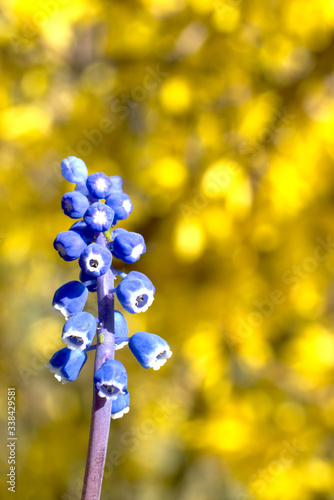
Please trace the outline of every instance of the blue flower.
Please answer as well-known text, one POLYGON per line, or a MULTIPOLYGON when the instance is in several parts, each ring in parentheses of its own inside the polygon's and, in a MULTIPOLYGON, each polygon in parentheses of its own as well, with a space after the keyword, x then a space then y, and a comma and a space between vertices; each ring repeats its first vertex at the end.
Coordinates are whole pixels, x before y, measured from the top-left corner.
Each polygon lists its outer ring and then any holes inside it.
POLYGON ((94 243, 92 243, 86 247, 82 253, 79 259, 79 266, 85 273, 91 277, 96 278, 106 273, 110 268, 112 260, 112 255, 108 248, 101 245, 94 243))
POLYGON ((69 349, 66 347, 54 353, 47 366, 47 367, 54 375, 56 379, 60 382, 65 383, 76 380, 83 366, 87 359, 87 354, 79 349, 73 350, 69 349))
POLYGON ((87 210, 84 216, 84 220, 91 229, 96 232, 104 232, 108 230, 111 226, 114 218, 114 211, 110 207, 105 204, 100 202, 96 202, 91 205, 87 210))
POLYGON ((65 323, 62 333, 62 339, 69 349, 75 349, 84 350, 91 345, 95 335, 97 323, 93 315, 87 312, 80 312, 72 315, 65 323))
POLYGON ((83 217, 90 204, 86 196, 81 193, 77 191, 72 191, 74 192, 65 193, 62 198, 61 203, 62 208, 65 214, 71 218, 76 219, 83 217))
POLYGON ((83 236, 89 243, 93 241, 94 240, 95 232, 82 220, 80 220, 76 222, 70 227, 70 231, 73 231, 83 236))
POLYGON ((132 352, 141 365, 145 368, 153 368, 153 370, 157 370, 164 365, 167 359, 171 357, 172 353, 168 344, 166 341, 157 335, 145 332, 137 332, 129 339, 129 347, 132 352))
POLYGON ((125 391, 125 394, 118 396, 117 399, 116 399, 112 401, 111 416, 112 419, 115 419, 123 417, 123 415, 129 412, 129 405, 130 399, 128 391, 125 391))
POLYGON ((119 176, 110 176, 109 178, 112 184, 110 194, 113 193, 118 192, 122 192, 122 178, 119 176))
POLYGON ((116 290, 117 297, 124 309, 131 313, 145 312, 152 303, 154 299, 154 295, 155 289, 151 281, 143 274, 132 270, 120 283, 117 287, 116 290))
POLYGON ((133 208, 131 201, 128 195, 122 192, 118 192, 110 195, 106 200, 106 204, 111 207, 114 212, 114 216, 113 225, 115 225, 119 220, 123 220, 127 218, 132 212, 133 208))
POLYGON ((61 286, 55 293, 53 299, 52 305, 55 310, 57 310, 67 318, 75 313, 81 312, 85 306, 88 296, 88 290, 83 284, 78 281, 71 281, 61 286))
POLYGON ((74 156, 70 156, 61 162, 61 173, 64 178, 68 181, 72 183, 80 183, 85 182, 88 175, 88 171, 84 161, 74 156))
POLYGON ((74 232, 70 230, 59 233, 54 241, 53 246, 58 252, 61 257, 66 261, 72 261, 78 259, 84 249, 86 248, 87 244, 86 240, 80 233, 74 232))
POLYGON ((124 229, 116 229, 113 233, 112 252, 115 257, 118 258, 127 263, 133 263, 139 260, 140 256, 146 251, 146 247, 145 242, 143 236, 139 234, 134 232, 130 232, 124 229))
POLYGON ((89 175, 86 181, 86 185, 90 195, 94 198, 99 199, 104 199, 108 197, 110 193, 112 186, 112 182, 106 174, 102 173, 94 173, 89 175))
POLYGON ((106 360, 100 368, 95 372, 94 377, 94 385, 97 392, 100 397, 105 397, 114 400, 119 396, 124 395, 127 388, 127 373, 125 368, 121 362, 117 360, 106 360))

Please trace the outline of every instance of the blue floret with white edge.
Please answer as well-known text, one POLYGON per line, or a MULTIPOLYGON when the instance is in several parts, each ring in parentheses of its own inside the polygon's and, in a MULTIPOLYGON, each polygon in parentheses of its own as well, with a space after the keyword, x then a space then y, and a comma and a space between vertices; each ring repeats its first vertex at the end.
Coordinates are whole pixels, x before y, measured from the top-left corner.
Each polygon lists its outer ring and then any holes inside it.
POLYGON ((95 372, 94 377, 94 385, 97 392, 99 396, 113 400, 117 399, 118 396, 124 395, 127 388, 128 379, 126 370, 124 366, 120 361, 116 360, 106 360, 99 369, 95 372))
POLYGON ((79 265, 83 272, 92 278, 96 278, 106 273, 110 268, 112 260, 112 255, 108 248, 103 246, 96 243, 92 243, 86 247, 80 256, 79 261, 79 265))
POLYGON ((96 320, 94 316, 90 313, 86 312, 82 312, 74 314, 65 322, 62 333, 62 341, 66 344, 69 349, 75 349, 84 350, 91 345, 95 335, 97 326, 96 320))
POLYGON ((154 298, 155 288, 149 278, 142 273, 134 271, 131 271, 119 284, 116 289, 116 294, 119 301, 124 309, 132 314, 146 311, 153 302, 154 298))
POLYGON ((129 196, 125 193, 121 192, 112 194, 106 199, 106 203, 114 212, 113 225, 117 224, 120 220, 124 220, 131 214, 133 210, 133 206, 129 196))
POLYGON ((56 379, 60 382, 64 384, 70 381, 76 380, 81 370, 87 359, 87 354, 79 349, 73 350, 66 347, 54 353, 47 366, 47 367, 54 375, 56 379))
POLYGON ((159 336, 148 332, 137 332, 129 339, 129 347, 131 351, 142 366, 147 369, 152 367, 155 371, 161 368, 172 355, 172 352, 167 342, 159 336))
POLYGON ((82 312, 85 306, 88 296, 88 290, 83 284, 78 281, 71 281, 61 286, 55 293, 53 299, 52 305, 55 310, 58 311, 67 319, 74 313, 82 312))
POLYGON ((124 229, 119 228, 114 230, 113 234, 112 251, 113 255, 117 258, 127 263, 133 263, 139 260, 140 256, 146 251, 146 247, 145 242, 143 236, 138 233, 128 231, 124 229))

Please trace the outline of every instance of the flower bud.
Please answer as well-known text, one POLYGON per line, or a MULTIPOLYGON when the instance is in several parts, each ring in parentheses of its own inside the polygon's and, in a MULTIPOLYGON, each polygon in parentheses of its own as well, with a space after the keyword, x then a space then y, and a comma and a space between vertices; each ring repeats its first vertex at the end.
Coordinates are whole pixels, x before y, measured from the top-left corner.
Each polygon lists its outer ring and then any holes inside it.
POLYGON ((86 196, 79 192, 73 191, 74 192, 65 193, 62 198, 61 203, 62 208, 65 214, 71 218, 76 219, 83 217, 90 204, 86 196))
POLYGON ((111 207, 114 212, 113 226, 120 220, 124 220, 133 212, 133 207, 130 199, 128 195, 122 192, 118 192, 110 195, 106 200, 106 204, 111 207))
POLYGON ((94 173, 89 175, 86 181, 86 185, 90 195, 94 198, 99 199, 104 199, 108 197, 110 193, 112 186, 112 182, 106 174, 102 173, 94 173))
POLYGON ((84 249, 86 248, 87 244, 86 240, 83 236, 76 232, 70 230, 59 233, 54 241, 53 246, 58 252, 61 257, 66 261, 72 261, 78 259, 84 249))
POLYGON ((87 210, 84 215, 84 220, 86 224, 90 227, 92 231, 97 232, 104 232, 108 230, 111 226, 114 218, 114 212, 110 207, 105 204, 100 202, 96 202, 91 205, 87 210))
POLYGON ((84 161, 74 156, 70 156, 61 162, 61 173, 64 178, 69 182, 74 183, 80 183, 85 182, 88 175, 88 171, 84 161))
POLYGON ((127 263, 133 263, 137 261, 144 252, 145 254, 146 248, 144 238, 139 234, 134 232, 130 232, 124 229, 116 229, 113 234, 112 251, 113 255, 118 258, 127 263))

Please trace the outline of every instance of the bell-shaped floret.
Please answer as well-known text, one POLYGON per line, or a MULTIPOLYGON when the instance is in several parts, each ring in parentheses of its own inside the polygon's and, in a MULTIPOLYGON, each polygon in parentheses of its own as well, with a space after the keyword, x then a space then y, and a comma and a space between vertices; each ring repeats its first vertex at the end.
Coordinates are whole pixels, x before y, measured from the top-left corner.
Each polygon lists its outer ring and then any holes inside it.
POLYGON ((113 224, 114 225, 120 220, 124 220, 132 213, 133 209, 132 203, 128 195, 122 192, 118 192, 110 195, 106 200, 106 204, 114 211, 114 215, 113 224))
POLYGON ((80 219, 84 215, 90 204, 86 196, 81 193, 77 191, 72 191, 64 194, 61 201, 61 205, 63 210, 65 214, 71 218, 76 219, 80 219))
POLYGON ((70 381, 76 380, 83 366, 87 359, 87 354, 79 349, 73 350, 66 347, 54 353, 47 366, 47 367, 54 375, 56 379, 64 384, 70 381))
POLYGON ((86 274, 92 278, 96 278, 106 273, 110 268, 112 260, 112 255, 109 249, 101 245, 94 243, 92 243, 86 247, 82 253, 79 259, 79 263, 80 267, 86 274))
POLYGON ((53 246, 58 252, 61 257, 66 261, 71 261, 75 260, 79 258, 82 252, 87 246, 87 242, 84 236, 76 232, 70 230, 59 233, 54 241, 53 246))
POLYGON ((64 325, 62 333, 62 339, 69 349, 77 349, 84 350, 91 345, 95 334, 97 325, 96 320, 93 315, 87 312, 83 312, 74 314, 68 319, 64 325))
POLYGON ((152 303, 154 299, 155 288, 149 278, 142 273, 134 271, 131 271, 119 284, 116 289, 116 293, 117 297, 124 309, 131 313, 145 312, 152 303))
POLYGON ((65 284, 58 289, 55 293, 53 299, 52 305, 54 309, 58 311, 62 314, 67 318, 71 316, 72 314, 80 312, 84 309, 88 296, 88 290, 83 284, 78 281, 72 281, 65 284))
POLYGON ((157 335, 145 332, 137 332, 129 339, 129 347, 132 352, 141 365, 145 368, 152 368, 157 370, 164 365, 167 359, 171 357, 172 353, 168 344, 166 341, 157 335))
POLYGON ((114 400, 119 396, 124 395, 127 388, 127 374, 126 370, 124 366, 120 361, 116 360, 106 360, 99 369, 95 372, 94 377, 94 385, 97 392, 100 397, 105 397, 114 400))
POLYGON ((133 263, 139 260, 140 256, 146 251, 146 247, 145 242, 143 236, 138 233, 128 231, 124 229, 115 229, 113 233, 112 252, 115 257, 118 258, 127 263, 133 263))

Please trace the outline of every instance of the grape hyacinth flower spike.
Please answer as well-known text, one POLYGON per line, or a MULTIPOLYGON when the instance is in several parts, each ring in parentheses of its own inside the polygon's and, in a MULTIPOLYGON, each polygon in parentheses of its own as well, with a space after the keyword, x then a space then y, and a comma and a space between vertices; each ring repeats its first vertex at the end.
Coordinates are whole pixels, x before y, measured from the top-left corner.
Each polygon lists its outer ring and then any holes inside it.
POLYGON ((140 234, 120 228, 114 229, 115 225, 129 216, 133 209, 129 196, 123 192, 122 179, 116 175, 111 176, 101 172, 88 175, 87 167, 81 159, 71 156, 61 162, 61 172, 66 181, 74 184, 74 190, 63 195, 61 204, 66 217, 79 219, 69 229, 59 233, 54 240, 54 247, 62 259, 68 262, 78 260, 80 270, 79 281, 69 281, 56 290, 52 304, 66 319, 59 339, 66 345, 52 356, 47 367, 61 383, 76 381, 90 351, 95 351, 95 359, 93 379, 93 405, 85 475, 81 500, 96 500, 100 498, 109 433, 110 421, 122 417, 129 412, 130 406, 127 371, 124 365, 115 358, 115 352, 127 345, 134 356, 144 368, 159 369, 172 354, 167 342, 157 335, 145 332, 137 332, 130 336, 127 321, 121 311, 115 310, 115 299, 128 312, 132 314, 146 311, 153 303, 155 287, 145 274, 135 271, 126 274, 113 268, 113 256, 129 264, 136 262, 146 251, 144 238, 140 234), (97 298, 98 318, 84 310, 89 295, 97 298), (115 278, 122 278, 115 289, 115 278))

